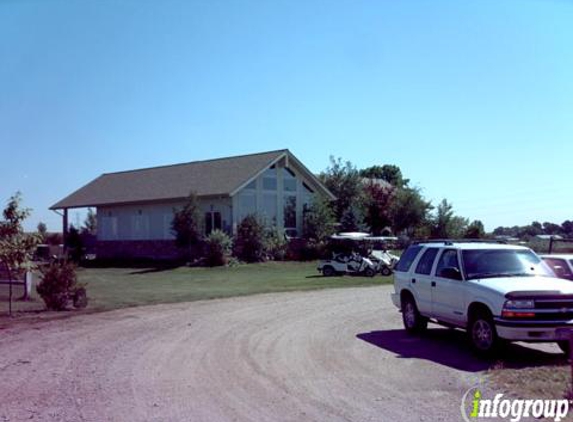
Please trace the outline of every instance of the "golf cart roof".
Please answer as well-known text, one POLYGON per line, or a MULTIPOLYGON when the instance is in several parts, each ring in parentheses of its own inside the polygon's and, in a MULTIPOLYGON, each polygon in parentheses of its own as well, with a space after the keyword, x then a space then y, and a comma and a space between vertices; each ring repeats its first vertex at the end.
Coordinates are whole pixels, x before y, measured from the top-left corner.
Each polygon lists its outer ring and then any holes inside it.
POLYGON ((362 240, 369 241, 394 241, 398 239, 397 237, 379 236, 373 236, 368 233, 360 232, 342 232, 344 233, 339 233, 331 236, 331 239, 336 240, 351 240, 358 241, 362 240))

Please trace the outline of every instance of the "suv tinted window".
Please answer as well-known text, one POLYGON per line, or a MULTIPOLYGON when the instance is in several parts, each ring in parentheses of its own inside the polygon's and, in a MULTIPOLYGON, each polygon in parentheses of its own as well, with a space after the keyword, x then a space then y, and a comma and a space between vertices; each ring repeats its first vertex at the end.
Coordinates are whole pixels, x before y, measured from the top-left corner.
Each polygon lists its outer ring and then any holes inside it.
POLYGON ((544 257, 543 259, 550 267, 556 275, 557 277, 562 278, 571 278, 572 274, 570 273, 569 268, 565 259, 544 257))
POLYGON ((420 259, 416 268, 416 273, 419 274, 429 275, 431 271, 435 258, 437 254, 438 250, 437 248, 428 248, 424 253, 420 259))
POLYGON ((422 248, 422 246, 415 245, 417 246, 410 246, 401 256, 395 268, 395 271, 403 272, 407 272, 415 259, 419 252, 422 248))
POLYGON ((459 270, 460 268, 457 255, 457 250, 452 249, 448 249, 443 251, 438 262, 436 270, 436 275, 439 276, 441 270, 445 268, 451 267, 456 268, 459 270))

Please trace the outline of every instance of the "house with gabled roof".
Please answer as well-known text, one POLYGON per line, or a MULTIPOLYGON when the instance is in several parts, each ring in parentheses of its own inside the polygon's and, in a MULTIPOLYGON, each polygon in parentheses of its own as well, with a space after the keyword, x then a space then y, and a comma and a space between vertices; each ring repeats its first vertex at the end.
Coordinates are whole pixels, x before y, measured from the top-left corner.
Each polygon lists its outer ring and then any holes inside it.
POLYGON ((195 192, 204 215, 204 223, 206 235, 214 229, 221 229, 231 234, 235 233, 238 223, 248 214, 256 214, 269 225, 291 236, 296 236, 302 232, 303 213, 317 194, 332 200, 335 196, 288 149, 253 154, 103 174, 49 208, 63 211, 64 228, 67 228, 68 209, 92 207, 96 209, 98 226, 97 235, 97 256, 104 258, 169 258, 178 255, 171 227, 174 210, 182 207, 190 192, 195 192))

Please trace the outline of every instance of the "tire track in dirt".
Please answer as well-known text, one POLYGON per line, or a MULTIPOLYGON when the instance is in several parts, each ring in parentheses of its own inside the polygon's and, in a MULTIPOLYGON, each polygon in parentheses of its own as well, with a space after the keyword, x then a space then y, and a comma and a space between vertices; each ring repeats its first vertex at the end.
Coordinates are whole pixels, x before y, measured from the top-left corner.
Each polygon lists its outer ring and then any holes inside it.
POLYGON ((446 421, 459 420, 459 405, 463 392, 472 385, 479 374, 425 359, 400 357, 400 353, 361 340, 357 335, 373 332, 394 333, 401 329, 400 315, 389 301, 390 286, 295 293, 268 294, 248 297, 128 309, 44 323, 24 329, 3 330, 0 349, 0 420, 67 421, 258 421, 446 421))

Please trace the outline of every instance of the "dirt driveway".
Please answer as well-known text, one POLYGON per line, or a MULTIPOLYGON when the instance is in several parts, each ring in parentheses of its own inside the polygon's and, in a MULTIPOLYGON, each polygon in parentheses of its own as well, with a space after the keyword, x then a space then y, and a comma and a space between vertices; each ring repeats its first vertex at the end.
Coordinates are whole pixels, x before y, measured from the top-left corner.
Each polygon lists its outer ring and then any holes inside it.
POLYGON ((389 300, 390 286, 382 287, 330 290, 302 293, 273 294, 231 299, 137 308, 79 317, 0 331, 0 421, 210 421, 294 421, 460 421, 459 407, 462 394, 478 381, 487 365, 474 359, 462 341, 462 333, 436 327, 423 339, 407 338, 401 329, 400 316, 389 300))

